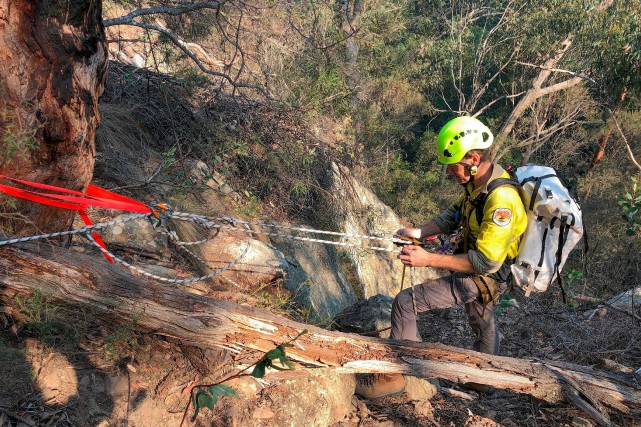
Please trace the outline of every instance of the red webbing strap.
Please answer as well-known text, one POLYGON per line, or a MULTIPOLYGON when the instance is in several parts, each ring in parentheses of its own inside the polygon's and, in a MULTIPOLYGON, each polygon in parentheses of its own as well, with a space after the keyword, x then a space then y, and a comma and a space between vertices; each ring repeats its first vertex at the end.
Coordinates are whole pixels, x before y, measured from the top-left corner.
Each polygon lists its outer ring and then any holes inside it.
MULTIPOLYGON (((85 211, 89 206, 128 211, 146 214, 152 211, 146 204, 137 201, 93 185, 89 185, 86 193, 45 184, 12 178, 0 174, 0 179, 5 179, 25 186, 48 191, 44 192, 22 189, 0 184, 0 192, 16 197, 42 204, 59 208, 78 211, 79 215, 87 226, 93 225, 85 211), (62 194, 49 193, 51 191, 62 194)), ((91 235, 100 246, 106 249, 104 242, 96 231, 91 235)), ((113 262, 112 257, 102 253, 109 262, 113 262)))
POLYGON ((38 193, 27 190, 24 190, 0 184, 0 191, 6 194, 23 199, 32 201, 43 204, 65 209, 73 210, 77 210, 80 208, 77 204, 67 203, 60 201, 53 200, 47 197, 41 196, 42 193, 38 193))
MULTIPOLYGON (((85 224, 85 225, 90 226, 94 224, 92 222, 84 210, 78 210, 79 215, 83 220, 85 224)), ((106 250, 107 249, 105 243, 97 232, 93 232, 92 236, 96 242, 97 243, 104 249, 106 250)), ((109 255, 103 252, 104 257, 105 257, 108 262, 113 263, 114 261, 109 255)))

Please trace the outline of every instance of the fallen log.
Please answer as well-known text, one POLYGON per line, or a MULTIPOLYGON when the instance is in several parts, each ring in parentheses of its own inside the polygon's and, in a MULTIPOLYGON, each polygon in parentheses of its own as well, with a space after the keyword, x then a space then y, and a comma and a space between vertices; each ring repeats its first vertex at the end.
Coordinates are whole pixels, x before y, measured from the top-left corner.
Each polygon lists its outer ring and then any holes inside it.
MULTIPOLYGON (((169 337, 184 344, 204 348, 221 347, 237 353, 243 350, 252 349, 265 352, 294 337, 305 328, 310 332, 296 340, 297 346, 288 349, 289 357, 309 367, 330 368, 345 373, 372 373, 377 372, 400 373, 426 378, 439 378, 458 383, 476 383, 527 394, 550 403, 569 401, 579 406, 587 403, 587 412, 604 405, 628 415, 641 414, 641 389, 633 374, 604 372, 568 363, 494 356, 438 344, 388 340, 330 331, 298 323, 263 310, 188 293, 174 287, 135 276, 118 266, 109 264, 102 259, 46 244, 27 244, 0 248, 0 301, 9 306, 17 295, 29 295, 39 291, 51 300, 67 304, 90 305, 107 321, 132 325, 137 330, 169 337)), ((592 414, 603 426, 610 423, 601 409, 592 414)))

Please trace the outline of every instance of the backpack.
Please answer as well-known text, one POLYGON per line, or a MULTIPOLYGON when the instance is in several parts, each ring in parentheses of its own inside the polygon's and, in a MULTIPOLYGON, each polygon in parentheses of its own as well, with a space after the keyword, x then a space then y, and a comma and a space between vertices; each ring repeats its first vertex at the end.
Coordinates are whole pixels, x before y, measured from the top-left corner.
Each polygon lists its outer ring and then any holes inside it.
MULTIPOLYGON (((518 188, 527 213, 527 226, 520 243, 518 253, 511 267, 513 281, 516 286, 522 289, 527 297, 533 292, 544 292, 554 280, 558 279, 564 302, 566 298, 560 273, 570 252, 580 240, 584 232, 581 209, 579 205, 551 167, 529 164, 517 168, 515 172, 508 169, 512 178, 500 178, 493 181, 488 185, 488 195, 495 189, 503 185, 512 185, 518 188)), ((477 208, 477 214, 483 210, 477 208)))

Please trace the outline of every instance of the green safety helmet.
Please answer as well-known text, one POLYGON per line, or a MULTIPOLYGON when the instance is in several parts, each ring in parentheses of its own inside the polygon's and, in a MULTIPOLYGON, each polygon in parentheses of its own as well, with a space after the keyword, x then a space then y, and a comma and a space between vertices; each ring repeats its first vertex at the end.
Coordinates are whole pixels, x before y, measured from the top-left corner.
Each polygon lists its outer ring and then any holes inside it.
POLYGON ((437 139, 438 161, 444 164, 454 164, 460 162, 469 151, 476 149, 481 150, 490 147, 493 141, 493 136, 489 128, 476 118, 466 116, 462 116, 453 119, 444 125, 439 134, 437 139))

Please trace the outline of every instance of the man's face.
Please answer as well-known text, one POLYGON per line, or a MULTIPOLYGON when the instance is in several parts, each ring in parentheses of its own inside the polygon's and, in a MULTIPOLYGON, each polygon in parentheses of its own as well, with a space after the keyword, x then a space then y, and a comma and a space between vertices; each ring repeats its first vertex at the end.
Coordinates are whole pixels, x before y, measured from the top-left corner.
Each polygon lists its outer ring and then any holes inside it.
POLYGON ((470 171, 460 163, 464 163, 470 165, 474 164, 473 158, 466 158, 468 157, 462 159, 459 163, 447 165, 447 173, 453 176, 457 183, 462 185, 468 183, 471 177, 470 171))

